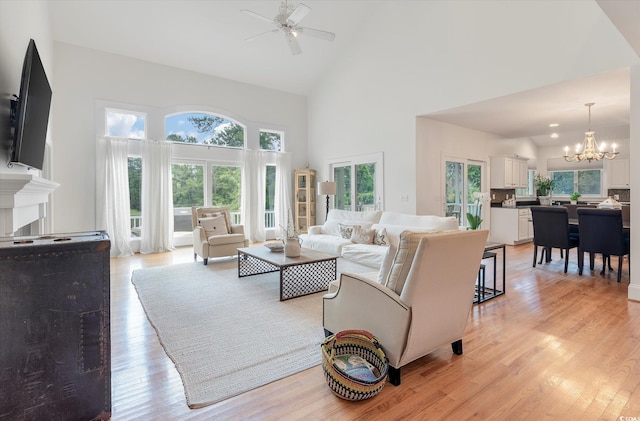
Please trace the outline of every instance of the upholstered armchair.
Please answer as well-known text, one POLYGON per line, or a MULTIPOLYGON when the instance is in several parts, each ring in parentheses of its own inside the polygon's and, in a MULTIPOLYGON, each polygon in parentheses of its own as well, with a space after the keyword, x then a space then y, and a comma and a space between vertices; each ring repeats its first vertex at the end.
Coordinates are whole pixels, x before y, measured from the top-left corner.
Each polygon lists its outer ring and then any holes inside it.
POLYGON ((373 333, 379 340, 389 360, 390 368, 389 377, 391 384, 400 385, 400 368, 446 344, 451 344, 453 352, 458 355, 462 354, 462 338, 474 297, 476 279, 488 234, 487 230, 471 230, 428 234, 405 231, 401 234, 398 246, 391 246, 379 273, 361 274, 343 273, 339 281, 332 285, 323 300, 323 324, 327 334, 349 329, 362 329, 373 333))
POLYGON ((194 260, 197 260, 197 256, 203 257, 204 265, 207 265, 209 258, 237 255, 237 248, 249 247, 249 241, 245 238, 243 225, 232 224, 229 207, 192 207, 193 242, 194 252, 194 260))

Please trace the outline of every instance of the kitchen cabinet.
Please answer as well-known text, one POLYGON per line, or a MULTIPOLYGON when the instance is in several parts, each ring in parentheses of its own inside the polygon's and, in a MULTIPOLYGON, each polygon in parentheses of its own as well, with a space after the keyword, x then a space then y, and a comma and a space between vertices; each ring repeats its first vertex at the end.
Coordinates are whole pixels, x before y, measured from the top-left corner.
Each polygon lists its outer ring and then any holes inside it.
POLYGON ((491 157, 491 166, 490 170, 491 174, 491 188, 517 188, 526 187, 528 182, 528 167, 527 160, 518 158, 508 157, 491 157))
POLYGON ((533 225, 531 221, 531 215, 530 208, 491 208, 491 218, 490 241, 514 245, 531 241, 533 238, 533 225))
POLYGON ((608 188, 630 188, 630 175, 629 177, 630 164, 629 159, 615 159, 607 162, 608 182, 608 188))

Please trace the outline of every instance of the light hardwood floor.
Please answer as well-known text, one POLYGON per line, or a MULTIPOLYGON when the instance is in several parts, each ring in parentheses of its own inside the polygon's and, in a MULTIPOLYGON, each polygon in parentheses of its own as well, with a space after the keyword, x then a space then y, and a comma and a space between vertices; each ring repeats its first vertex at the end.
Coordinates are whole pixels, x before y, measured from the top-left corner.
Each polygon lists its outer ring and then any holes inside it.
POLYGON ((111 260, 112 384, 112 420, 235 420, 239 419, 308 420, 438 420, 491 420, 555 419, 560 420, 616 420, 620 417, 640 417, 640 303, 627 301, 628 267, 625 262, 622 283, 616 283, 615 272, 601 276, 598 270, 578 277, 575 249, 571 251, 569 271, 565 274, 557 250, 553 262, 532 268, 533 247, 528 244, 507 248, 507 294, 473 307, 463 341, 464 353, 458 357, 446 346, 402 368, 402 384, 398 387, 387 384, 377 397, 365 402, 348 402, 335 397, 327 387, 320 366, 208 407, 192 410, 187 407, 181 380, 171 361, 164 352, 139 302, 130 278, 133 269, 193 261, 192 248, 181 248, 172 252, 111 260))

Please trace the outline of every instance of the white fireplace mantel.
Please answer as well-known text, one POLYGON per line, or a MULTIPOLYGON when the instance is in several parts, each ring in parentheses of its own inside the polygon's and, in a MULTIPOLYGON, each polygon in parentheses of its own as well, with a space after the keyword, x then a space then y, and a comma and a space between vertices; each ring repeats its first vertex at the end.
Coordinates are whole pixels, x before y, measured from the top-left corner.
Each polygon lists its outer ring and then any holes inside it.
POLYGON ((0 173, 0 235, 10 235, 20 228, 46 216, 46 210, 49 196, 60 184, 31 174, 19 173, 0 173))

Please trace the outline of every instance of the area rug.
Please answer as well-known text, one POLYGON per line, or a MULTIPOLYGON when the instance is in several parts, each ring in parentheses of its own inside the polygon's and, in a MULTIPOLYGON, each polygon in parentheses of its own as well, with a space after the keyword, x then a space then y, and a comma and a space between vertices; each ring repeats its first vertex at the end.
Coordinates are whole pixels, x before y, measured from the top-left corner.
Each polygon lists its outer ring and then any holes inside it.
POLYGON ((175 364, 183 382, 187 403, 190 408, 204 407, 320 364, 321 360, 320 344, 323 340, 322 315, 322 292, 281 302, 279 300, 279 273, 274 273, 238 278, 236 261, 218 263, 213 262, 206 266, 201 263, 188 263, 156 268, 134 270, 132 280, 147 316, 167 354, 175 364))

